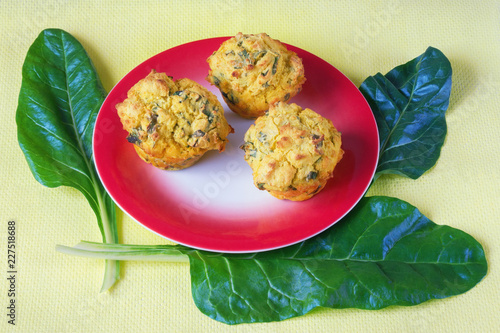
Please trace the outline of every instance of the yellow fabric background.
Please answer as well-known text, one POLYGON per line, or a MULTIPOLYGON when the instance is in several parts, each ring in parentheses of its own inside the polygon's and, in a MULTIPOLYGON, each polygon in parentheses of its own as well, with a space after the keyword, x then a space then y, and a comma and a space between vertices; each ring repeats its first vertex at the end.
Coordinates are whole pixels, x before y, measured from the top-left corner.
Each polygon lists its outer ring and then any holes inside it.
MULTIPOLYGON (((500 270, 499 176, 500 164, 499 113, 500 97, 500 1, 494 1, 297 1, 226 0, 212 1, 128 1, 125 6, 113 1, 4 1, 0 3, 0 131, 1 135, 0 238, 0 281, 0 331, 25 332, 295 332, 303 331, 446 332, 491 332, 500 330, 500 270), (233 35, 240 31, 247 33, 265 32, 282 41, 305 49, 328 61, 342 71, 358 86, 367 76, 386 71, 423 53, 428 46, 439 48, 450 60, 453 67, 453 89, 447 117, 448 135, 437 165, 416 181, 394 176, 383 176, 370 190, 369 195, 379 194, 397 197, 412 203, 437 224, 447 224, 471 234, 484 246, 489 264, 489 273, 482 282, 465 294, 412 307, 394 307, 378 311, 316 309, 308 315, 278 323, 229 326, 210 319, 199 312, 192 301, 188 264, 122 262, 122 279, 110 293, 99 294, 103 271, 103 261, 67 256, 54 251, 55 244, 73 245, 82 240, 101 241, 94 214, 81 193, 69 188, 48 189, 35 182, 17 142, 15 116, 21 80, 21 69, 27 50, 42 29, 51 27, 65 29, 81 42, 94 62, 105 87, 109 91, 117 81, 140 62, 170 47, 204 38, 233 35), (8 219, 17 221, 17 326, 7 325, 6 243, 8 219)), ((120 237, 123 243, 155 244, 169 243, 121 214, 119 218, 120 237)))

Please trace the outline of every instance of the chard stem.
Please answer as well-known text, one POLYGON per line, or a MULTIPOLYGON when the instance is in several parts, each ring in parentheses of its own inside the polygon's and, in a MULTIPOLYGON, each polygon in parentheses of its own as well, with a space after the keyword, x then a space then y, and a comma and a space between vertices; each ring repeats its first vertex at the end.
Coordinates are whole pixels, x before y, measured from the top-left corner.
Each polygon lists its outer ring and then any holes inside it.
POLYGON ((78 256, 100 259, 113 260, 127 260, 150 261, 177 262, 188 262, 188 256, 168 245, 154 245, 150 246, 138 245, 110 244, 87 242, 82 242, 73 247, 59 245, 56 246, 56 250, 62 253, 78 256))

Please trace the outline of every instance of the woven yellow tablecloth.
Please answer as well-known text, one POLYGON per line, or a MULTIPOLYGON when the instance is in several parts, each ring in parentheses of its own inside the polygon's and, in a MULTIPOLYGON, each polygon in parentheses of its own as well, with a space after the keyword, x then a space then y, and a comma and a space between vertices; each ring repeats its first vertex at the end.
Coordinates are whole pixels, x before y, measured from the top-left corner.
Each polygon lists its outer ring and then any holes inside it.
MULTIPOLYGON (((1 135, 0 174, 0 281, 0 332, 244 332, 363 331, 386 332, 498 332, 500 307, 500 209, 500 139, 497 132, 500 128, 500 1, 268 1, 221 0, 217 1, 130 1, 120 6, 117 1, 8 1, 0 0, 0 131, 1 135), (275 38, 307 50, 326 60, 344 73, 358 86, 367 76, 386 71, 423 53, 429 45, 440 49, 450 59, 453 69, 453 85, 450 105, 447 113, 448 135, 437 165, 416 181, 394 176, 381 177, 368 193, 394 196, 410 202, 436 223, 449 225, 469 233, 485 247, 490 271, 483 281, 467 293, 446 299, 431 301, 412 307, 393 307, 378 311, 317 309, 308 315, 276 323, 229 326, 206 317, 195 307, 191 295, 188 264, 126 262, 122 263, 121 280, 110 293, 99 293, 103 272, 103 261, 69 256, 55 252, 55 244, 73 245, 82 240, 101 241, 94 214, 81 193, 69 188, 49 189, 35 182, 17 142, 15 115, 21 82, 21 68, 28 48, 44 28, 61 28, 72 34, 83 44, 93 61, 107 92, 130 70, 144 60, 168 48, 199 39, 243 33, 266 32, 275 38), (16 326, 8 325, 7 222, 16 221, 17 243, 16 326)), ((166 240, 146 230, 124 214, 119 215, 119 232, 122 243, 143 244, 168 244, 166 240)))

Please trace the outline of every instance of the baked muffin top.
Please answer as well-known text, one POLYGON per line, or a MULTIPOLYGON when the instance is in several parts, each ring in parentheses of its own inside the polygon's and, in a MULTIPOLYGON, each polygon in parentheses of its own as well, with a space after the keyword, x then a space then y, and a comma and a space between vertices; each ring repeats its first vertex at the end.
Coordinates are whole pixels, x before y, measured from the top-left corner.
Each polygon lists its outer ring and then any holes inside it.
POLYGON ((211 69, 207 77, 208 81, 219 88, 230 109, 245 117, 256 117, 262 115, 268 108, 270 104, 280 101, 287 101, 297 93, 305 81, 304 70, 301 59, 293 52, 287 49, 280 41, 273 39, 264 33, 255 35, 239 33, 225 42, 207 60, 211 69))
POLYGON ((280 102, 271 106, 267 114, 258 118, 245 134, 245 143, 241 146, 245 151, 245 158, 253 170, 254 183, 260 190, 268 190, 272 194, 281 198, 303 200, 308 198, 321 189, 331 176, 336 165, 343 155, 341 147, 341 135, 335 128, 330 120, 309 109, 302 109, 299 105, 280 102))
POLYGON ((175 81, 164 73, 158 73, 153 69, 148 76, 137 83, 130 89, 124 102, 117 104, 116 108, 124 128, 129 133, 127 140, 141 148, 144 152, 153 157, 160 158, 164 156, 182 158, 202 154, 209 150, 224 150, 227 141, 226 137, 233 130, 225 119, 223 109, 216 96, 194 81, 185 78, 175 81))

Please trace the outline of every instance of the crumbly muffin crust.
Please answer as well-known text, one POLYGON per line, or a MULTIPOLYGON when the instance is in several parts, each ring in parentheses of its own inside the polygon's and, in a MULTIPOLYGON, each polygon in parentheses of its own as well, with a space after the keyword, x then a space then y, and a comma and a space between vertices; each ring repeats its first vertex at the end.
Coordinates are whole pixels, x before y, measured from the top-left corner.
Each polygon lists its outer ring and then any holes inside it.
POLYGON ((344 155, 341 146, 341 135, 335 128, 330 120, 309 109, 303 109, 295 104, 287 104, 281 102, 270 106, 268 114, 258 118, 245 134, 245 142, 241 147, 245 152, 245 159, 252 168, 255 186, 261 190, 266 190, 272 195, 280 199, 286 199, 294 201, 302 201, 310 198, 323 189, 328 179, 332 177, 334 168, 344 155))
POLYGON ((273 39, 264 33, 254 35, 240 33, 224 42, 207 60, 210 67, 209 74, 206 79, 212 84, 218 87, 229 108, 238 114, 246 118, 255 118, 264 114, 268 109, 270 104, 280 101, 287 101, 298 93, 305 81, 304 70, 301 59, 293 52, 287 49, 280 41, 273 39))
POLYGON ((145 161, 162 169, 173 170, 182 169, 192 165, 206 152, 210 150, 216 150, 223 151, 227 141, 226 136, 233 131, 224 116, 223 108, 215 96, 205 88, 193 81, 185 78, 175 81, 164 73, 158 73, 153 69, 148 76, 137 83, 128 91, 127 98, 121 103, 117 104, 116 108, 124 129, 128 132, 127 140, 134 145, 139 156, 145 161))

